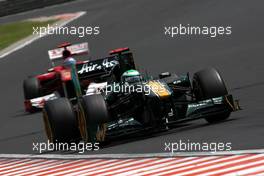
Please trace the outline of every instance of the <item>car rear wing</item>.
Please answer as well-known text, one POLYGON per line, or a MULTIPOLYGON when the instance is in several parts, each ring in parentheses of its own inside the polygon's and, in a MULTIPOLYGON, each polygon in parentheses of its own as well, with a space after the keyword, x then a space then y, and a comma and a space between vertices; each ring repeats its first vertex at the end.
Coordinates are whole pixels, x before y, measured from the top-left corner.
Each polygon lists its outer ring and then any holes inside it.
POLYGON ((72 45, 69 43, 58 46, 58 48, 54 49, 48 51, 49 59, 51 60, 52 64, 53 67, 55 64, 54 62, 57 60, 62 58, 63 56, 62 54, 65 49, 69 50, 71 53, 71 55, 76 55, 89 54, 90 52, 89 46, 87 41, 84 43, 76 44, 72 45))
POLYGON ((104 78, 102 79, 108 78, 114 76, 117 81, 119 81, 121 74, 126 71, 130 69, 135 69, 135 65, 132 53, 130 52, 126 52, 122 50, 121 52, 114 53, 117 55, 111 54, 110 56, 100 59, 92 60, 87 62, 81 63, 76 65, 77 69, 78 76, 81 80, 86 79, 98 79, 104 78))

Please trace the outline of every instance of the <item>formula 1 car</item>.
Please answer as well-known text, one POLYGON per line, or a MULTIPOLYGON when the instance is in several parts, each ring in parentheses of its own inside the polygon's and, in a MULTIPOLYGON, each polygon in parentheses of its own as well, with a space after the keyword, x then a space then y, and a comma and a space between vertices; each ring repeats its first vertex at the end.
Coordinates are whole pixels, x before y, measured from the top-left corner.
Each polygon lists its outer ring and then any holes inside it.
MULTIPOLYGON (((75 98, 76 94, 73 87, 72 80, 71 71, 67 70, 64 66, 60 65, 56 66, 56 64, 62 57, 62 52, 66 49, 70 51, 72 55, 77 55, 89 53, 88 43, 84 43, 72 45, 69 43, 63 43, 55 49, 48 51, 49 57, 52 64, 52 68, 48 69, 48 72, 32 77, 30 77, 23 82, 24 96, 25 100, 24 103, 26 112, 34 112, 43 108, 46 101, 59 98, 60 97, 75 98)), ((122 48, 110 51, 110 56, 101 59, 82 61, 78 61, 76 65, 78 81, 80 82, 81 87, 81 91, 84 93, 91 82, 105 82, 109 80, 109 78, 115 78, 116 80, 120 79, 120 76, 123 71, 130 68, 132 69, 135 68, 133 57, 131 53, 122 54, 122 52, 128 50, 128 48, 122 48)))
POLYGON ((114 82, 101 90, 101 93, 97 94, 87 95, 78 97, 77 103, 73 103, 67 99, 61 98, 49 101, 45 104, 44 111, 44 119, 46 132, 49 140, 53 142, 77 142, 81 140, 88 142, 105 141, 115 137, 147 131, 152 131, 156 132, 169 129, 173 124, 203 118, 209 123, 214 123, 226 120, 232 112, 240 109, 237 99, 234 101, 232 96, 228 92, 224 82, 221 76, 217 70, 213 68, 209 68, 195 73, 191 82, 188 74, 182 76, 178 76, 169 72, 160 74, 158 79, 140 75, 138 71, 132 69, 123 73, 119 82, 114 82), (119 87, 116 91, 113 87, 119 87))

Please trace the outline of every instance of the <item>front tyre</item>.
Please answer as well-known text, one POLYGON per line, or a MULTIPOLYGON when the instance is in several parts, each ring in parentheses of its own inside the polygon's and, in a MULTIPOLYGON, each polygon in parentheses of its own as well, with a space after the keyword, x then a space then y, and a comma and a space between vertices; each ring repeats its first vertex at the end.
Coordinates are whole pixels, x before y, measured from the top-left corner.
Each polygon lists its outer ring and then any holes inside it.
POLYGON ((106 129, 106 125, 105 123, 109 121, 109 116, 107 106, 105 101, 102 95, 100 94, 95 94, 93 95, 83 96, 79 101, 79 111, 78 115, 79 127, 81 134, 82 137, 85 142, 89 142, 94 143, 97 141, 104 141, 105 139, 106 129))
POLYGON ((43 111, 43 115, 46 134, 49 140, 50 141, 54 143, 60 142, 65 143, 75 142, 79 142, 80 138, 80 133, 78 127, 76 116, 72 106, 70 102, 67 98, 61 98, 53 100, 46 102, 43 111))
MULTIPOLYGON (((197 101, 223 96, 228 95, 228 92, 223 79, 222 78, 219 72, 214 68, 209 68, 202 70, 195 73, 193 77, 193 92, 195 96, 197 101)), ((230 116, 230 112, 228 111, 215 116, 206 118, 205 119, 206 121, 210 123, 216 123, 225 120, 230 116)))
POLYGON ((39 97, 41 96, 40 87, 40 85, 38 79, 33 77, 34 78, 29 78, 25 80, 24 79, 23 86, 24 94, 24 98, 27 100, 39 97))

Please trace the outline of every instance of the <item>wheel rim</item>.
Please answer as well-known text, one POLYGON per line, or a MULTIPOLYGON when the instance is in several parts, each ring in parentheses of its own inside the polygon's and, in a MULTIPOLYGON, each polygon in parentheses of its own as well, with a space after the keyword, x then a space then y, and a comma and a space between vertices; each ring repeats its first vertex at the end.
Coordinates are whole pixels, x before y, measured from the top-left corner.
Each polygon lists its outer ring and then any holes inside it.
POLYGON ((105 141, 106 132, 107 128, 105 127, 108 125, 104 124, 100 124, 102 125, 99 125, 98 130, 96 136, 97 141, 103 142, 104 141, 105 141))
POLYGON ((80 132, 82 138, 86 143, 88 140, 87 127, 86 122, 84 110, 82 106, 80 104, 78 114, 78 124, 80 132))
POLYGON ((106 124, 102 124, 98 125, 99 124, 94 124, 87 122, 86 118, 86 114, 82 105, 80 103, 78 113, 78 124, 81 136, 84 141, 85 142, 89 142, 94 143, 98 141, 103 141, 105 140, 106 132, 106 124))

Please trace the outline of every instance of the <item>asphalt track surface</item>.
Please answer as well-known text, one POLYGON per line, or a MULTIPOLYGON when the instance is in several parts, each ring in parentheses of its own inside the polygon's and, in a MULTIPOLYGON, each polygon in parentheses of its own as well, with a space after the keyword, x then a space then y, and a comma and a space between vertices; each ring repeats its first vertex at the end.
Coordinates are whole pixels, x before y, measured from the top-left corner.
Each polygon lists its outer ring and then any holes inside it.
POLYGON ((263 137, 264 133, 264 77, 264 35, 263 31, 264 1, 260 0, 220 0, 169 0, 161 1, 143 0, 139 1, 131 0, 114 0, 110 1, 96 0, 83 0, 16 15, 0 18, 0 24, 38 16, 80 11, 87 11, 86 15, 69 24, 71 26, 100 26, 100 35, 81 38, 74 36, 53 35, 45 37, 22 49, 0 60, 0 78, 1 82, 0 91, 0 153, 32 153, 32 142, 42 142, 46 141, 41 113, 28 115, 23 110, 23 103, 22 82, 27 76, 44 72, 49 66, 47 51, 63 41, 78 42, 89 41, 93 58, 105 56, 110 49, 119 47, 128 46, 132 49, 137 64, 142 68, 146 68, 152 74, 156 75, 160 72, 165 71, 175 72, 179 74, 188 72, 192 73, 208 66, 214 66, 220 70, 228 86, 230 92, 239 99, 244 110, 232 114, 230 120, 219 124, 209 125, 202 119, 160 134, 115 142, 95 153, 151 153, 164 151, 164 142, 179 142, 179 140, 197 142, 231 142, 233 150, 242 149, 259 149, 264 147, 263 137), (164 35, 164 26, 176 26, 180 24, 220 26, 232 25, 232 36, 214 38, 193 36, 176 37, 172 38, 164 35))

